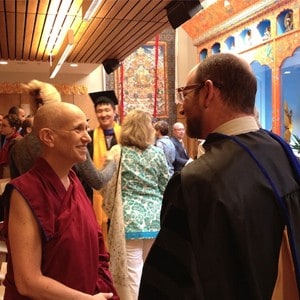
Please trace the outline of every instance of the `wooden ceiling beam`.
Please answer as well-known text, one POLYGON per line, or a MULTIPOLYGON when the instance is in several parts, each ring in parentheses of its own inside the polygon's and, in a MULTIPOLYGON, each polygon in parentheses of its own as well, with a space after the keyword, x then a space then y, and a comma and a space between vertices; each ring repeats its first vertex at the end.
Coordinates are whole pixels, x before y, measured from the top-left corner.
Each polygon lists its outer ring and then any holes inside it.
POLYGON ((20 0, 16 1, 4 0, 0 2, 0 59, 5 59, 44 62, 49 61, 49 56, 52 49, 57 50, 61 36, 55 37, 55 48, 50 43, 51 39, 50 34, 58 14, 60 7, 68 7, 61 24, 64 28, 61 32, 66 28, 74 30, 75 40, 74 46, 67 60, 68 62, 100 64, 106 59, 112 57, 120 60, 124 58, 146 41, 150 40, 153 36, 168 26, 165 7, 172 0, 153 0, 149 1, 139 0, 104 0, 98 10, 97 15, 87 22, 82 20, 82 0, 20 0))
POLYGON ((9 58, 8 51, 8 42, 7 33, 6 14, 5 3, 4 1, 0 1, 0 43, 0 50, 1 58, 6 60, 9 58))
POLYGON ((24 32, 26 16, 26 2, 24 1, 17 1, 16 4, 17 5, 16 10, 17 10, 16 17, 16 60, 22 60, 23 58, 23 44, 25 30, 24 32))
POLYGON ((15 1, 7 1, 5 2, 6 14, 6 23, 7 21, 6 28, 7 32, 8 48, 8 53, 9 59, 13 60, 15 59, 16 51, 16 27, 15 23, 16 17, 16 5, 15 1))

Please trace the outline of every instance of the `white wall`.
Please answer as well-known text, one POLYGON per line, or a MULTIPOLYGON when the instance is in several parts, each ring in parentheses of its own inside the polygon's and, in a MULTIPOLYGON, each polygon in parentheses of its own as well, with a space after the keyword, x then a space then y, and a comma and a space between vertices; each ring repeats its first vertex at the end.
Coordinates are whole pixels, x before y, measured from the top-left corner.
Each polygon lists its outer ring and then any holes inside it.
POLYGON ((104 80, 104 70, 102 65, 82 65, 77 68, 71 68, 68 64, 64 64, 60 71, 58 73, 55 78, 51 79, 49 77, 49 63, 25 62, 9 62, 9 65, 0 65, 0 82, 6 82, 10 83, 17 82, 26 83, 33 79, 35 79, 55 84, 77 84, 86 86, 89 92, 94 91, 98 91, 103 90, 105 85, 104 80))
POLYGON ((186 83, 187 76, 189 72, 199 61, 197 51, 197 47, 193 45, 193 42, 191 38, 183 29, 179 27, 176 30, 175 57, 176 55, 176 66, 175 87, 177 88, 185 85, 186 83))

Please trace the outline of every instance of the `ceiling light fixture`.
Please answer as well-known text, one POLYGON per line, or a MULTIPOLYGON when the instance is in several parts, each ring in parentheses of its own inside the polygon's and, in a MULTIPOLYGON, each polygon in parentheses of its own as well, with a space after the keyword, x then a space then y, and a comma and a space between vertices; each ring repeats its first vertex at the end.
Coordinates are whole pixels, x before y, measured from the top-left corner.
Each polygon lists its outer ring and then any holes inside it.
POLYGON ((74 42, 74 33, 72 29, 68 30, 67 34, 55 58, 50 67, 50 77, 51 79, 55 77, 62 65, 68 56, 73 46, 74 42))
POLYGON ((7 65, 9 63, 6 61, 0 61, 0 64, 3 65, 7 65))
POLYGON ((102 1, 103 0, 84 0, 82 4, 82 9, 83 21, 89 21, 92 17, 96 11, 99 7, 102 1))
POLYGON ((69 18, 65 18, 68 14, 70 7, 70 1, 51 1, 49 12, 47 16, 45 27, 44 39, 47 39, 47 44, 46 53, 52 53, 58 50, 57 46, 59 46, 62 41, 64 36, 69 28, 71 28, 71 23, 69 22, 69 18))

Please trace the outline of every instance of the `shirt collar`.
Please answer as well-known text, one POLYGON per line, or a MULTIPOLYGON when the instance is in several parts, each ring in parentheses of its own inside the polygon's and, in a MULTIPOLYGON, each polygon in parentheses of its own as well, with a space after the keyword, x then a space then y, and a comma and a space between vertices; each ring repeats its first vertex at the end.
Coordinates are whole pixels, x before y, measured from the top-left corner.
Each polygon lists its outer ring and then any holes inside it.
POLYGON ((246 117, 242 117, 234 119, 224 123, 218 127, 212 132, 215 133, 219 133, 229 135, 237 135, 255 131, 259 130, 259 127, 257 123, 255 118, 252 116, 244 116, 246 117))

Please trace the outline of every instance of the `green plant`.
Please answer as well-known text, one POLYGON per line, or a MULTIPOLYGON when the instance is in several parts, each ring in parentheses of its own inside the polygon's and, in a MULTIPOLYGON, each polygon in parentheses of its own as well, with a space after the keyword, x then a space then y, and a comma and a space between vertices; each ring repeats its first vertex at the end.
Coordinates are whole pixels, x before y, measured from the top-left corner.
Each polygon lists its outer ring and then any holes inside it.
POLYGON ((300 153, 300 137, 294 134, 292 135, 294 142, 295 143, 291 145, 291 148, 297 151, 297 153, 300 153))

